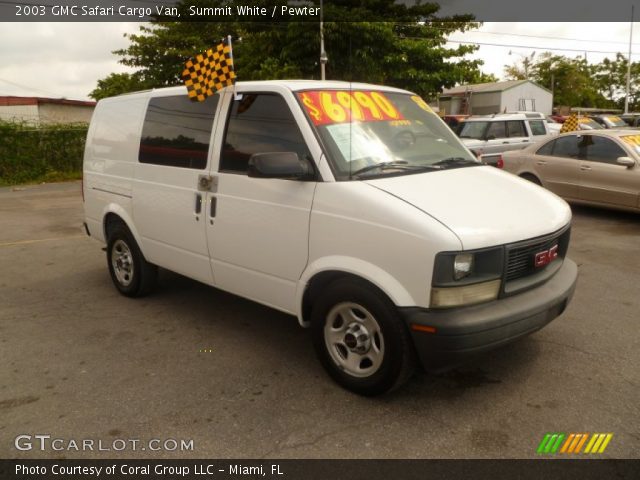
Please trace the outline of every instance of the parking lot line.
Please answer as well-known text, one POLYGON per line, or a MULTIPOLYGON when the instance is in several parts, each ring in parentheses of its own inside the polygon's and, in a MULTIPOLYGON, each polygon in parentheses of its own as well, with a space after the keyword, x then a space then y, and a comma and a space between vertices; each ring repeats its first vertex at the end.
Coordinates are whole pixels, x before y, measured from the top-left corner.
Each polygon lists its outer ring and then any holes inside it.
POLYGON ((22 240, 10 242, 0 243, 0 248, 5 247, 15 246, 22 245, 37 243, 46 242, 50 241, 71 239, 80 238, 84 237, 84 235, 74 235, 72 236, 55 237, 40 239, 22 240))

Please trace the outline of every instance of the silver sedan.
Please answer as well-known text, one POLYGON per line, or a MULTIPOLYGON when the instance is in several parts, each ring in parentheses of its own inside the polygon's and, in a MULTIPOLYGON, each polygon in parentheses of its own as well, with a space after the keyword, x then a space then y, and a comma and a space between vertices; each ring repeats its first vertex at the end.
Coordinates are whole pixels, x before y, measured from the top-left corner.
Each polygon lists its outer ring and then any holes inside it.
POLYGON ((545 187, 570 202, 635 211, 640 211, 640 130, 592 130, 564 133, 552 139, 532 145, 522 150, 506 152, 502 154, 502 163, 505 170, 545 187))

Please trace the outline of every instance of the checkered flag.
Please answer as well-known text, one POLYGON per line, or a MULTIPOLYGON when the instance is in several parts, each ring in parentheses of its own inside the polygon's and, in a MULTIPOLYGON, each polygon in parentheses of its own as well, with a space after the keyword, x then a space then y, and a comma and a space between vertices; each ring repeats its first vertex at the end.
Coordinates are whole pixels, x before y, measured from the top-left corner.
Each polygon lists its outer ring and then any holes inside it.
POLYGON ((576 114, 572 114, 568 119, 566 119, 561 128, 560 133, 563 133, 575 131, 579 129, 579 122, 577 117, 576 114))
POLYGON ((223 88, 234 84, 236 76, 234 70, 231 41, 231 37, 229 36, 214 48, 208 50, 203 54, 198 54, 194 59, 190 59, 186 62, 185 69, 182 74, 182 78, 187 88, 189 98, 193 101, 204 101, 207 97, 212 95, 217 91, 223 88))

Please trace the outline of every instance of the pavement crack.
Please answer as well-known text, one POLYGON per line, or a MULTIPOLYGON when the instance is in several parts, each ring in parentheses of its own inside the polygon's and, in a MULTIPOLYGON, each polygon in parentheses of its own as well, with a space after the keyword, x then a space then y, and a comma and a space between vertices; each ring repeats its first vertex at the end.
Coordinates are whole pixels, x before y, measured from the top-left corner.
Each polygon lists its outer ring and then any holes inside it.
POLYGON ((301 448, 302 447, 313 446, 328 437, 347 431, 355 430, 369 424, 369 422, 362 422, 355 424, 351 424, 347 426, 331 430, 316 436, 310 440, 297 442, 290 444, 286 443, 287 439, 297 432, 292 432, 287 435, 284 442, 279 444, 278 446, 268 451, 262 456, 259 458, 266 459, 277 453, 280 453, 285 450, 301 448))

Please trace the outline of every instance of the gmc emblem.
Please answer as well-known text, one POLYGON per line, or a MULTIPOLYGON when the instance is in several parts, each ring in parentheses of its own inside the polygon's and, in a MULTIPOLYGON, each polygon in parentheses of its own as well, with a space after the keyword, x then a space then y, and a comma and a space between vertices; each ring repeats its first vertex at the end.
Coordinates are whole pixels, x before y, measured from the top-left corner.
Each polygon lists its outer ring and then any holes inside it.
POLYGON ((542 267, 550 263, 557 258, 558 254, 558 245, 556 244, 549 249, 536 253, 534 259, 534 264, 536 268, 542 267))

